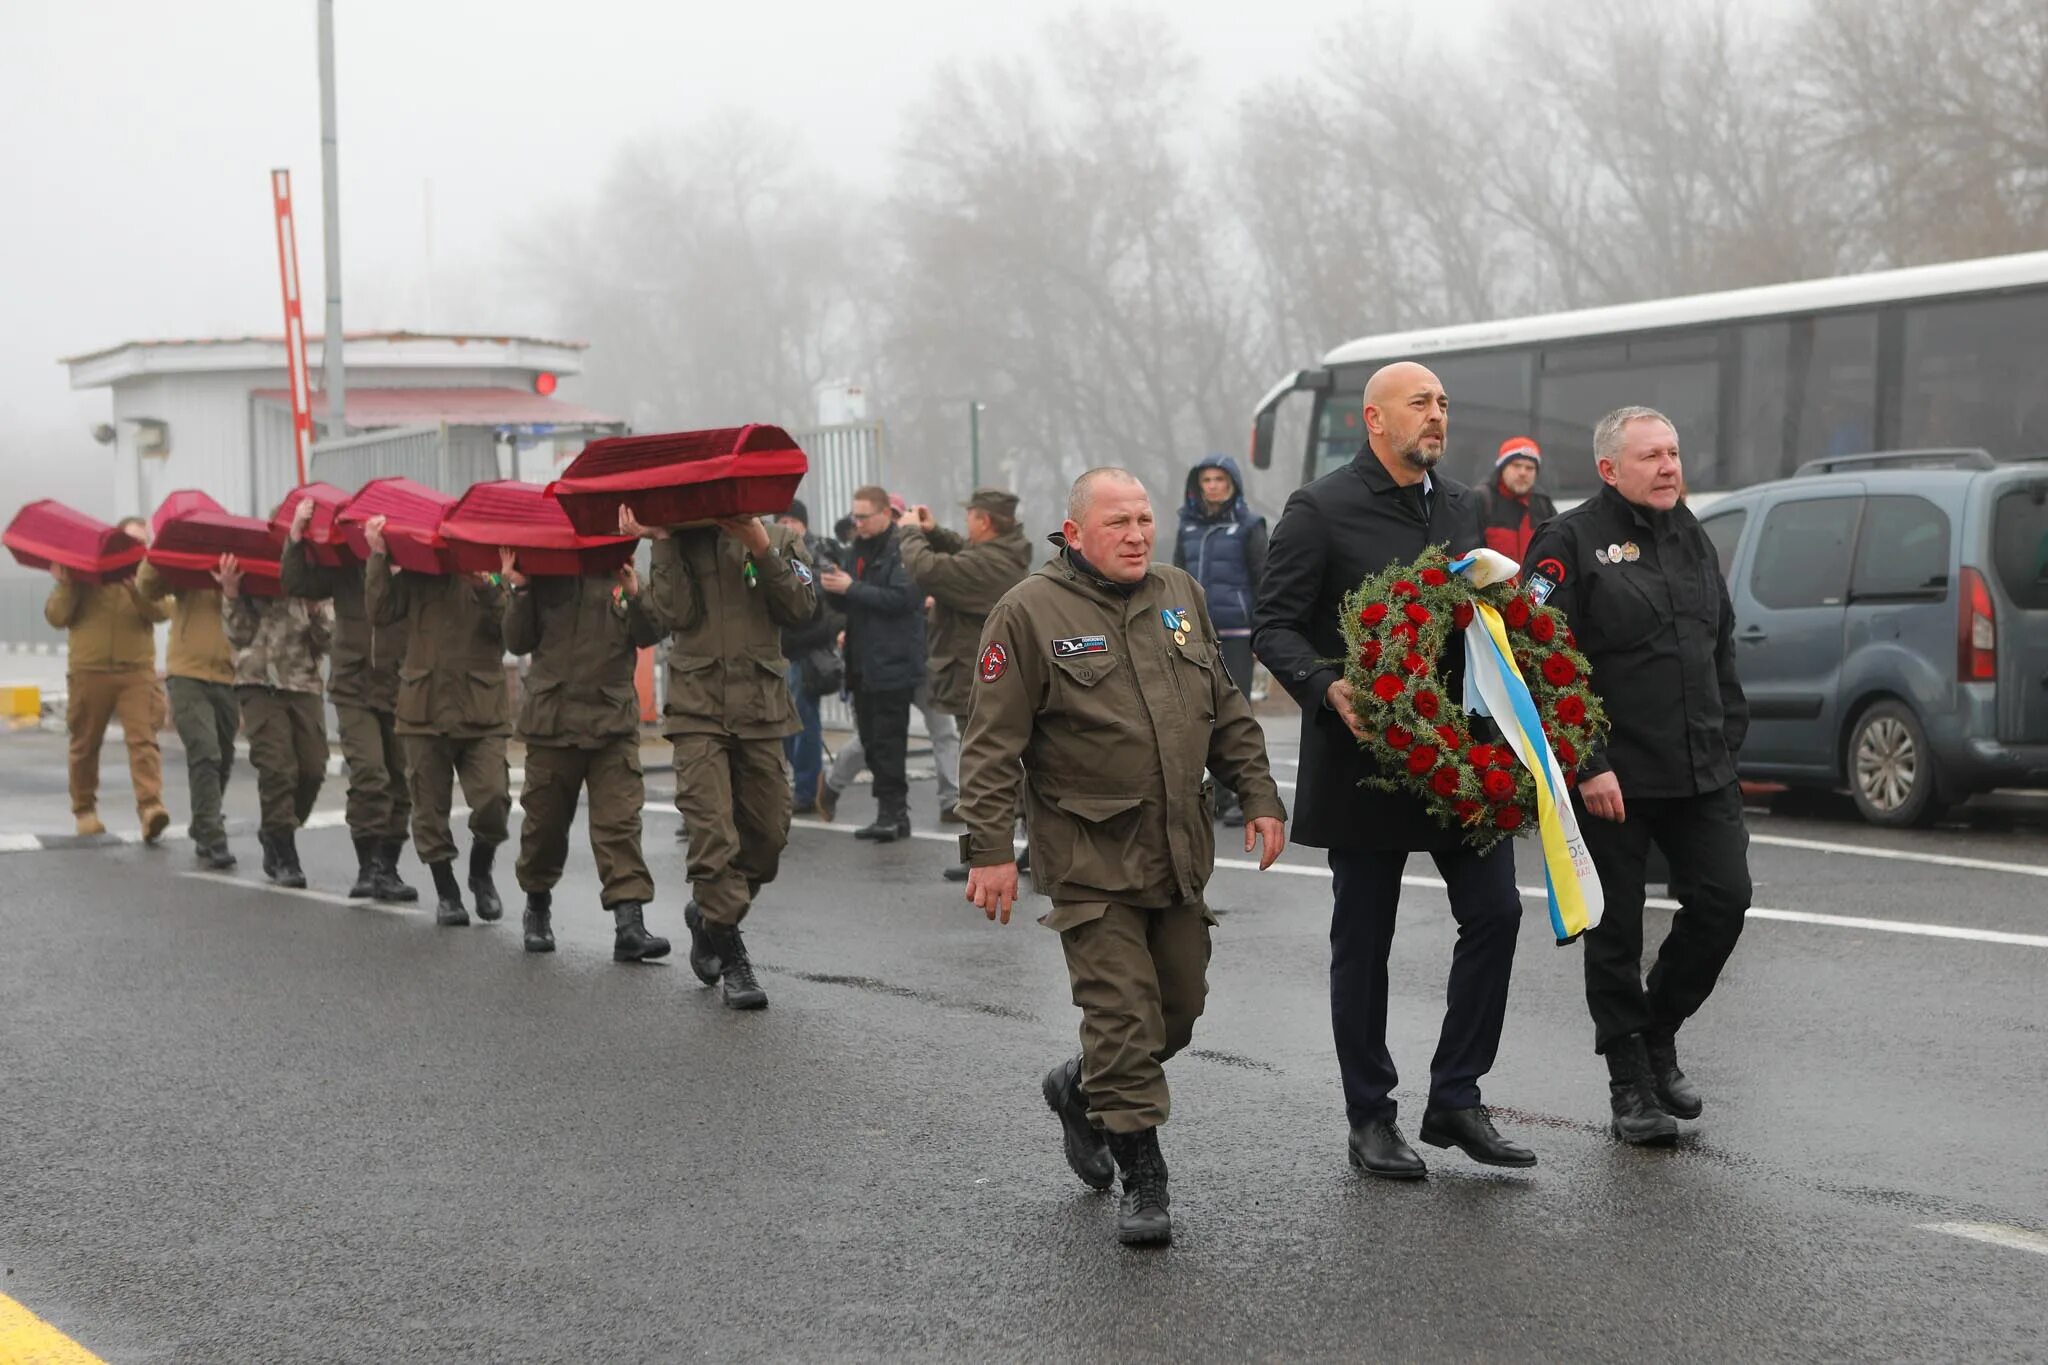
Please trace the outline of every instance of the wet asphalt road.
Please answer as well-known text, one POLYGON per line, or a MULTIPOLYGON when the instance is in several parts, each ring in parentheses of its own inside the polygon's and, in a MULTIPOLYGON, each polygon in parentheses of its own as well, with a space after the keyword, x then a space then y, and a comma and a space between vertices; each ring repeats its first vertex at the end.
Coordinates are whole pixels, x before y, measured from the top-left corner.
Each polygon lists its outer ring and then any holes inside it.
MULTIPOLYGON (((937 878, 949 847, 933 837, 877 849, 845 837, 865 790, 845 802, 838 830, 801 826, 748 935, 774 1005, 756 1017, 727 1013, 681 964, 615 966, 582 849, 558 894, 558 954, 524 956, 513 922, 458 931, 341 901, 353 864, 342 830, 302 836, 313 895, 192 876, 189 844, 0 856, 0 1288, 109 1361, 860 1359, 2040 1359, 2048 1356, 2048 1256, 1929 1227, 2048 1228, 2048 947, 1763 919, 1752 922, 1720 992, 1680 1041, 1709 1110, 1673 1151, 1621 1150, 1604 1134, 1605 1076, 1590 1050, 1575 949, 1556 949, 1529 902, 1503 1055, 1485 1090, 1504 1127, 1538 1148, 1540 1167, 1508 1175, 1432 1149, 1427 1183, 1377 1184, 1350 1170, 1327 1021, 1327 882, 1306 850, 1264 876, 1226 866, 1211 887, 1223 920, 1196 1052, 1172 1064, 1174 1248, 1133 1253, 1112 1241, 1113 1204, 1068 1175, 1036 1081, 1075 1035, 1056 940, 1027 919, 992 927, 937 878)), ((2025 800, 1969 828, 1878 836, 1823 806, 1754 820, 1760 907, 2048 937, 2048 878, 2048 817, 2025 800), (2009 868, 1948 867, 1922 858, 1967 857, 2009 868)), ((1412 885, 1394 952, 1394 1039, 1411 1133, 1440 1009, 1452 929, 1440 890, 1412 885)), ((660 896, 649 922, 680 939, 681 879, 672 812, 647 816, 660 896)), ((922 830, 934 834, 927 783, 913 791, 922 830)))

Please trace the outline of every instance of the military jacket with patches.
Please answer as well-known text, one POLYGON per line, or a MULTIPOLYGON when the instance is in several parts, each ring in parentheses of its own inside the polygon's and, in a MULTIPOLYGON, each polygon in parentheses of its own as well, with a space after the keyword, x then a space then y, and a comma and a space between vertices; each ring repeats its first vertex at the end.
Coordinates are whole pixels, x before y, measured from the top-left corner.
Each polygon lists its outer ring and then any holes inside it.
POLYGON ((222 598, 227 637, 234 650, 234 681, 237 686, 254 686, 319 696, 324 690, 322 663, 332 643, 332 622, 325 604, 292 597, 262 598, 240 595, 222 598))
POLYGON ((1046 924, 1060 930, 1100 914, 1108 902, 1151 907, 1200 902, 1215 859, 1213 809, 1205 772, 1212 768, 1238 791, 1247 819, 1286 816, 1267 762, 1262 731, 1222 664, 1218 639, 1199 586, 1182 570, 1158 563, 1127 593, 1061 554, 1006 593, 985 622, 962 758, 960 812, 971 829, 963 841, 971 866, 996 866, 1013 859, 1012 833, 1020 802, 1028 814, 1034 877, 1056 904, 1046 924))
POLYGON ((801 537, 781 527, 769 527, 770 550, 759 558, 714 526, 676 529, 653 545, 647 606, 662 634, 672 632, 663 730, 669 737, 689 733, 727 734, 740 738, 778 738, 799 732, 801 724, 787 686, 788 663, 781 651, 780 630, 809 622, 816 608, 815 572, 801 537))
POLYGON ((404 627, 406 647, 400 666, 394 729, 398 734, 428 734, 461 739, 510 734, 510 711, 502 630, 502 588, 461 575, 440 576, 404 571, 393 574, 387 554, 376 554, 366 563, 364 574, 366 603, 373 625, 404 627))
POLYGON ((615 579, 597 576, 536 578, 508 593, 504 618, 504 645, 510 653, 531 655, 518 724, 518 735, 530 744, 594 748, 639 731, 639 704, 635 681, 638 650, 656 644, 661 631, 639 595, 628 599, 617 593, 615 579))

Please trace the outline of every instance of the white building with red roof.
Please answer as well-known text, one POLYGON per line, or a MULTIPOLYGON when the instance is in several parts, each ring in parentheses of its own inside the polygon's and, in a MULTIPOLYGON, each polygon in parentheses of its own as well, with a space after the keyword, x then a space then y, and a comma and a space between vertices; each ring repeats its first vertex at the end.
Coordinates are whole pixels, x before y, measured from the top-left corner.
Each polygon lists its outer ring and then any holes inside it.
MULTIPOLYGON (((364 472, 403 474, 454 493, 482 480, 509 477, 544 481, 589 439, 626 430, 620 419, 555 397, 557 381, 581 373, 585 343, 517 336, 426 334, 398 331, 348 335, 346 417, 352 439, 317 447, 309 475, 354 487, 364 472), (391 435, 391 441, 361 441, 365 435, 391 435)), ((74 389, 107 388, 111 398, 110 420, 102 430, 114 446, 115 507, 146 514, 174 489, 199 488, 233 511, 265 516, 297 480, 285 345, 281 337, 252 337, 135 341, 63 360, 74 389)), ((319 378, 323 342, 308 339, 308 375, 319 378)), ((325 435, 326 394, 314 392, 315 430, 325 435)))

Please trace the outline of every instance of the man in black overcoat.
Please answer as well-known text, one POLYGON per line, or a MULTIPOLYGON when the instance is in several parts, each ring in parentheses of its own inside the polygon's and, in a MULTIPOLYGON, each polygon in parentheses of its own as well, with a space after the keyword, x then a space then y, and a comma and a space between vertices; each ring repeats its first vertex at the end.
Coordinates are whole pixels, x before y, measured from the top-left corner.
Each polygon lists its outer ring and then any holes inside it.
MULTIPOLYGON (((1433 472, 1444 451, 1449 401, 1436 376, 1418 363, 1398 363, 1374 373, 1363 394, 1368 443, 1350 464, 1295 491, 1275 528, 1256 609, 1254 647, 1258 657, 1300 704, 1303 713, 1294 838, 1301 844, 1326 848, 1334 880, 1331 981, 1333 1026, 1350 1127, 1350 1161, 1373 1175, 1410 1179, 1425 1176, 1426 1166, 1396 1126, 1396 1070, 1387 1046, 1388 962, 1404 868, 1411 852, 1429 852, 1445 882, 1458 933, 1452 960, 1446 1014, 1419 1136, 1436 1147, 1456 1146, 1485 1165, 1532 1166, 1535 1154, 1499 1135, 1481 1103, 1478 1082, 1494 1062, 1504 1017, 1521 910, 1511 840, 1482 856, 1433 818, 1419 797, 1360 786, 1377 766, 1358 741, 1359 724, 1344 674, 1339 602, 1365 578, 1441 544, 1454 558, 1483 544, 1480 504, 1474 491, 1433 472)), ((1454 634, 1439 665, 1443 696, 1462 698, 1463 638, 1454 634)))

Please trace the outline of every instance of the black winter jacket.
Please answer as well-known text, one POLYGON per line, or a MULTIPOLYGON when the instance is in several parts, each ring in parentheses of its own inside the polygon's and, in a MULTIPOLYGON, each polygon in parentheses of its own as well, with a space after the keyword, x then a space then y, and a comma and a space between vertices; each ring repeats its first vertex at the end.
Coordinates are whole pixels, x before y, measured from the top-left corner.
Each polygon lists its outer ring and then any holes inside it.
POLYGON ((925 619, 922 596, 913 585, 901 555, 893 526, 881 536, 859 540, 852 544, 846 570, 856 580, 836 600, 843 604, 846 620, 846 658, 850 691, 913 691, 924 678, 926 666, 925 619))

